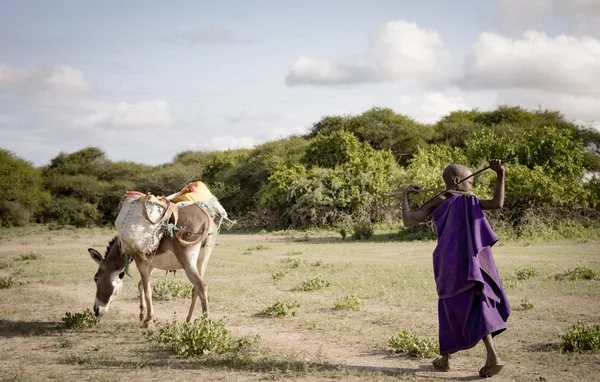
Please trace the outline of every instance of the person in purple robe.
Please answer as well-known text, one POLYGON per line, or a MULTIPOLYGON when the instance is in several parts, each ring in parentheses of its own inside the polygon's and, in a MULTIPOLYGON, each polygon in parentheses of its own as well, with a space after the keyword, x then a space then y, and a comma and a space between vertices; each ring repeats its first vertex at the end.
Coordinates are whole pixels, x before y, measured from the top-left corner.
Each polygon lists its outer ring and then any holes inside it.
POLYGON ((487 351, 487 360, 479 372, 480 377, 490 377, 499 373, 504 366, 494 347, 493 337, 506 330, 506 322, 511 312, 510 306, 503 288, 492 254, 491 248, 498 240, 482 211, 502 208, 504 201, 504 168, 501 160, 492 160, 489 167, 498 174, 493 199, 479 199, 471 193, 473 178, 460 182, 471 175, 471 171, 464 166, 453 164, 446 167, 442 175, 447 188, 452 190, 439 196, 412 213, 409 208, 408 195, 422 191, 421 186, 409 185, 402 193, 402 219, 405 226, 411 226, 424 221, 431 215, 433 219, 438 242, 433 254, 433 265, 438 297, 438 310, 440 357, 433 361, 434 368, 441 371, 450 371, 450 354, 473 347, 482 339, 487 351))

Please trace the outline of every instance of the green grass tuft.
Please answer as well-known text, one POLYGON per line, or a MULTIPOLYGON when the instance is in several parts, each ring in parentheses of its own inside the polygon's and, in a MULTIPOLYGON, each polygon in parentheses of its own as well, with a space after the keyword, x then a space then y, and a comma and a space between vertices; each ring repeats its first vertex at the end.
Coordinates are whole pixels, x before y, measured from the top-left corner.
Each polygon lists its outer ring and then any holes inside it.
POLYGON ((63 324, 64 329, 80 329, 91 328, 99 323, 99 319, 91 310, 87 309, 81 313, 74 313, 66 312, 65 317, 62 318, 63 324))
POLYGON ((261 312, 260 315, 266 317, 275 317, 296 316, 296 309, 300 307, 300 304, 296 301, 277 301, 272 305, 261 312))
POLYGON ((308 279, 302 282, 302 283, 297 289, 297 290, 304 291, 310 291, 322 289, 330 286, 330 282, 323 278, 324 277, 320 274, 316 276, 308 279))
POLYGON ((389 339, 388 343, 393 353, 400 353, 415 357, 432 358, 438 354, 439 347, 438 343, 434 339, 426 338, 420 338, 408 330, 403 330, 403 331, 393 336, 389 339))
POLYGON ((349 294, 349 295, 342 297, 334 299, 334 309, 341 310, 360 310, 363 305, 364 307, 364 302, 360 299, 354 294, 349 294))
POLYGON ((587 325, 581 321, 576 324, 568 328, 562 335, 562 341, 561 350, 569 352, 580 352, 586 350, 600 350, 600 325, 587 325))
POLYGON ((587 280, 598 279, 600 275, 600 272, 586 267, 575 267, 577 268, 569 269, 562 273, 556 275, 553 277, 557 280, 587 280))

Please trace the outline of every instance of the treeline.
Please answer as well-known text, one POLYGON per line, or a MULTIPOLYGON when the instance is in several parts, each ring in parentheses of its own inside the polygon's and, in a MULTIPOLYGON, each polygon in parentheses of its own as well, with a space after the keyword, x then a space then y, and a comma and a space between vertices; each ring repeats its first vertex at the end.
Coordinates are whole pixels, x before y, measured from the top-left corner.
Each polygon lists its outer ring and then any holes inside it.
MULTIPOLYGON (((8 227, 35 222, 84 226, 112 224, 116 216, 120 199, 129 189, 161 195, 173 193, 189 182, 199 180, 205 181, 240 227, 305 228, 311 226, 342 226, 360 222, 392 222, 398 218, 398 205, 384 195, 414 182, 426 187, 442 187, 441 172, 448 163, 461 163, 478 170, 492 158, 516 158, 507 167, 505 209, 493 216, 504 224, 518 227, 526 225, 531 217, 543 218, 550 222, 566 218, 578 220, 597 217, 600 207, 600 150, 600 131, 567 121, 558 111, 527 110, 517 107, 500 107, 492 111, 458 111, 450 113, 434 124, 422 124, 389 109, 375 108, 358 115, 326 116, 314 124, 305 136, 293 136, 247 149, 207 152, 187 151, 176 154, 171 164, 152 166, 131 162, 112 162, 100 148, 88 147, 73 153, 61 153, 46 166, 37 168, 6 150, 0 149, 0 225, 8 227)), ((487 172, 476 179, 475 192, 481 196, 491 196, 495 180, 493 173, 487 172)), ((413 200, 416 206, 427 196, 413 200)))

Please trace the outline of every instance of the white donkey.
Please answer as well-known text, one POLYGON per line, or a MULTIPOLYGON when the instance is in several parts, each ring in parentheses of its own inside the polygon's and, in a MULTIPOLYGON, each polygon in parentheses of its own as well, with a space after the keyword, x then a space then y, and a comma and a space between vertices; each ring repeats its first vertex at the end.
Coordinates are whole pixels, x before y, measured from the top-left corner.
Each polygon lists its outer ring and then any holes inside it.
MULTIPOLYGON (((203 207, 197 204, 193 204, 179 209, 178 228, 173 238, 165 235, 155 253, 147 256, 134 255, 133 259, 141 275, 141 280, 138 285, 140 296, 140 320, 145 326, 153 320, 154 313, 152 303, 152 289, 150 283, 150 276, 155 269, 168 270, 183 269, 187 277, 194 286, 190 308, 186 321, 191 322, 197 297, 201 298, 202 312, 208 314, 207 286, 203 279, 208 262, 216 241, 216 226, 211 217, 203 207), (147 315, 143 315, 147 307, 147 315)), ((100 317, 107 313, 113 297, 118 294, 122 286, 122 279, 126 272, 126 268, 131 259, 121 252, 118 236, 109 241, 105 258, 96 250, 90 247, 88 250, 92 258, 99 266, 94 278, 97 287, 94 308, 95 315, 100 317)))

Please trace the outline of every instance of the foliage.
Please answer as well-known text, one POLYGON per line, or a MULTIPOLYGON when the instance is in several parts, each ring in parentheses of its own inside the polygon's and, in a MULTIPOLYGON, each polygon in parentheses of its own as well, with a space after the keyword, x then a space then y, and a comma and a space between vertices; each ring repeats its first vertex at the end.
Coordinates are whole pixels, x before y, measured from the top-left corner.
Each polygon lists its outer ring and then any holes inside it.
POLYGON ((21 285, 22 283, 18 281, 18 280, 12 277, 0 277, 0 289, 7 289, 12 287, 15 286, 21 285))
POLYGON ((389 339, 388 343, 393 353, 401 353, 416 357, 431 358, 436 356, 439 348, 437 341, 427 338, 420 338, 408 330, 403 330, 403 331, 393 336, 389 339))
POLYGON ((527 280, 534 277, 538 275, 539 273, 535 268, 529 267, 525 267, 527 268, 518 269, 515 273, 516 276, 518 280, 527 280))
POLYGON ((292 301, 277 301, 272 305, 261 312, 260 315, 267 317, 277 317, 292 316, 296 316, 296 309, 300 308, 300 304, 296 300, 292 301))
POLYGON ((75 312, 77 313, 66 312, 64 317, 61 319, 63 323, 63 327, 66 329, 82 329, 91 328, 98 324, 100 320, 95 315, 91 310, 87 309, 83 312, 75 312))
POLYGON ((18 157, 9 151, 0 148, 0 226, 10 227, 11 226, 21 226, 27 224, 32 214, 35 213, 39 205, 47 196, 42 188, 42 182, 41 173, 28 162, 18 157))
POLYGON ((364 220, 356 222, 352 225, 352 238, 355 240, 366 240, 372 237, 374 233, 374 229, 373 224, 369 221, 364 220))
POLYGON ((43 209, 40 213, 39 218, 42 223, 47 223, 54 222, 63 225, 73 225, 79 227, 89 227, 101 223, 101 216, 95 204, 87 203, 71 197, 59 197, 51 199, 49 202, 44 203, 43 209))
POLYGON ((520 306, 522 310, 531 310, 534 308, 534 304, 533 303, 529 297, 522 298, 520 306))
POLYGON ((282 260, 282 262, 289 264, 290 268, 298 268, 306 265, 307 263, 308 265, 308 260, 304 259, 296 258, 287 258, 282 260))
POLYGON ((297 290, 304 291, 310 291, 322 289, 330 286, 330 282, 323 278, 323 276, 319 274, 319 275, 307 279, 307 280, 303 281, 301 285, 297 288, 297 290))
POLYGON ((182 281, 169 280, 166 282, 157 282, 152 285, 152 299, 159 301, 166 301, 170 300, 174 298, 191 298, 193 290, 193 285, 188 282, 182 281))
POLYGON ((274 281, 278 281, 282 279, 286 276, 288 272, 285 270, 280 270, 276 272, 273 272, 272 274, 272 278, 274 281))
POLYGON ((334 309, 341 310, 359 310, 364 305, 364 301, 360 299, 354 294, 350 294, 343 297, 336 298, 333 303, 334 309))
POLYGON ((574 267, 576 268, 566 270, 565 272, 556 275, 553 277, 557 280, 589 280, 598 279, 600 276, 600 272, 590 268, 584 267, 574 267))
POLYGON ((580 352, 586 350, 600 350, 600 325, 588 325, 580 321, 578 323, 568 328, 562 335, 562 343, 561 347, 563 351, 574 352, 580 352))
POLYGON ((177 355, 185 357, 192 357, 205 355, 211 353, 220 354, 231 351, 238 351, 242 349, 253 345, 258 342, 258 336, 250 337, 233 338, 230 332, 225 327, 225 318, 217 319, 213 319, 204 314, 201 318, 197 319, 190 323, 179 323, 175 319, 170 322, 159 322, 154 329, 148 331, 146 334, 151 340, 161 345, 169 346, 177 355))

